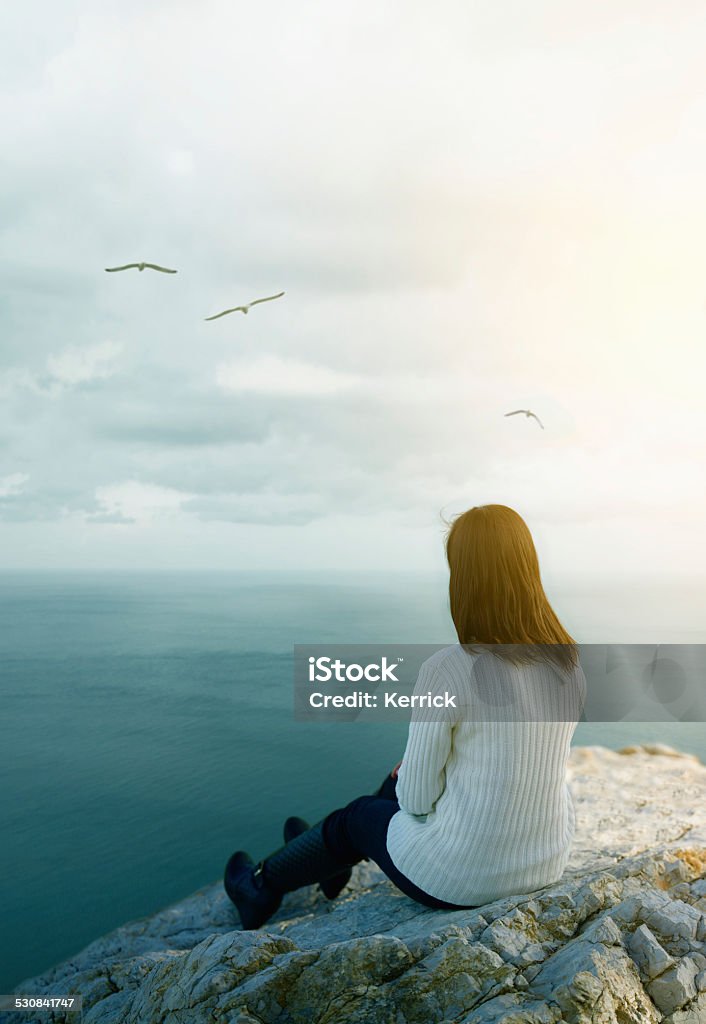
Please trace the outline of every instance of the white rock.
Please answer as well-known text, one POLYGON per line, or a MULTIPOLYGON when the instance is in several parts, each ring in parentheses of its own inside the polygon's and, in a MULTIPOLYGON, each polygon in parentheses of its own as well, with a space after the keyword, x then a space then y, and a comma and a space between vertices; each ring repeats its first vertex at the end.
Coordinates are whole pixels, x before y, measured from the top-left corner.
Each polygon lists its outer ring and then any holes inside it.
POLYGON ((695 1001, 687 1007, 672 1014, 664 1018, 663 1024, 703 1024, 706 1020, 706 995, 700 994, 695 1001))
POLYGON ((665 903, 659 908, 651 912, 645 919, 652 931, 658 935, 667 949, 671 952, 684 953, 688 952, 696 941, 700 922, 703 916, 695 909, 679 900, 675 899, 665 903))
POLYGON ((641 924, 626 940, 626 945, 631 955, 637 964, 643 980, 650 981, 675 964, 675 960, 660 944, 646 924, 641 924))
POLYGON ((687 865, 679 858, 674 861, 670 862, 665 865, 664 874, 665 881, 671 886, 675 885, 682 882, 688 882, 691 877, 691 873, 687 865))
POLYGON ((695 981, 697 970, 696 964, 690 959, 685 957, 647 985, 647 991, 658 1008, 665 1014, 670 1014, 695 998, 697 992, 695 981))
POLYGON ((17 990, 30 994, 72 992, 84 995, 84 1024, 308 1024, 312 1021, 407 1024, 561 1024, 657 1024, 661 1017, 643 984, 654 990, 669 1024, 706 1024, 703 986, 706 916, 686 901, 706 899, 700 865, 706 866, 706 769, 696 760, 676 755, 658 756, 639 750, 627 757, 597 746, 572 750, 569 772, 578 821, 575 842, 565 874, 557 884, 466 911, 430 911, 400 894, 371 863, 358 866, 344 895, 331 904, 313 887, 288 895, 265 931, 243 932, 219 882, 152 917, 125 925, 40 977, 23 982, 17 990))

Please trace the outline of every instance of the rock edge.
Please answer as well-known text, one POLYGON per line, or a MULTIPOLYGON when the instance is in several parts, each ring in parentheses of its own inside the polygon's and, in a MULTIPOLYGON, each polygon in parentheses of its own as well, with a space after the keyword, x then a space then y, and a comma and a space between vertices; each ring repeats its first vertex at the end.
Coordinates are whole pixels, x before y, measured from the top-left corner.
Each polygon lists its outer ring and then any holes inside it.
MULTIPOLYGON (((374 867, 360 865, 348 890, 335 903, 326 903, 314 887, 288 895, 278 915, 259 932, 240 932, 236 914, 217 882, 151 917, 125 925, 42 976, 23 982, 16 991, 37 994, 73 993, 83 995, 83 1024, 203 1024, 221 1021, 230 1024, 335 1024, 341 1020, 364 1024, 589 1024, 706 1024, 706 769, 697 758, 656 744, 629 747, 618 753, 598 746, 573 749, 568 772, 577 814, 577 832, 571 859, 562 880, 535 892, 509 897, 469 911, 429 911, 400 894, 374 867)), ((76 1015, 44 1012, 40 1015, 0 1014, 2 1021, 73 1021, 76 1015)))

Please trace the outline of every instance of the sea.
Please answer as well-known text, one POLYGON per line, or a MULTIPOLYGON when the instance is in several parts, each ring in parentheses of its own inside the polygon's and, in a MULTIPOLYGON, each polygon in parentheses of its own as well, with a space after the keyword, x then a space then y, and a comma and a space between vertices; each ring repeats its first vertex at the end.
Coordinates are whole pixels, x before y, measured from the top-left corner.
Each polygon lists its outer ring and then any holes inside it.
MULTIPOLYGON (((292 813, 314 821, 358 795, 373 791, 403 754, 407 726, 397 721, 302 722, 294 720, 292 696, 293 644, 330 643, 453 643, 444 576, 428 574, 56 571, 52 572, 0 572, 0 909, 0 992, 7 992, 126 921, 149 914, 220 878, 229 853, 244 846, 258 859, 280 845, 282 821, 292 813)), ((564 581, 548 591, 556 611, 573 636, 582 643, 704 643, 704 583, 640 579, 616 582, 564 581)), ((579 723, 574 743, 619 746, 657 740, 706 758, 706 727, 700 722, 649 722, 579 723)))

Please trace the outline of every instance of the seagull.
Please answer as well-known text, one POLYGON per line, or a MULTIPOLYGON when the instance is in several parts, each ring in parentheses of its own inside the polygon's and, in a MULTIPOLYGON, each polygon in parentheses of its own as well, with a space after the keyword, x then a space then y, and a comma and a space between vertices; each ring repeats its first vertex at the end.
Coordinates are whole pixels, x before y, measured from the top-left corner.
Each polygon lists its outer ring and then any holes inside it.
POLYGON ((176 270, 163 267, 155 264, 144 262, 140 262, 138 263, 132 263, 122 266, 110 268, 105 268, 106 272, 117 272, 135 268, 142 272, 147 268, 164 273, 173 274, 177 273, 176 270))
POLYGON ((543 425, 539 419, 534 413, 529 410, 523 409, 519 409, 506 413, 505 416, 512 416, 520 414, 524 414, 527 418, 531 417, 534 418, 542 429, 544 429, 543 425))
POLYGON ((274 300, 283 296, 285 293, 284 291, 274 295, 254 300, 247 304, 225 310, 215 315, 204 319, 208 321, 214 320, 231 313, 239 311, 246 315, 252 306, 257 304, 274 300))

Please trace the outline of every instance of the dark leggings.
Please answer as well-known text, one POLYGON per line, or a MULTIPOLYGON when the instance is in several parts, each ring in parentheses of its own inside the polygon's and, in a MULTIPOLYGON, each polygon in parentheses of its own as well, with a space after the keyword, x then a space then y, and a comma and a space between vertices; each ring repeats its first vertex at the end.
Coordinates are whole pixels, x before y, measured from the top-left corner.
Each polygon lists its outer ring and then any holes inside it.
POLYGON ((353 864, 367 858, 372 859, 402 892, 416 901, 434 909, 462 909, 458 905, 439 900, 420 889, 395 866, 387 850, 387 833, 390 820, 400 810, 396 795, 396 780, 389 775, 376 795, 359 797, 344 807, 334 811, 323 820, 322 833, 325 844, 331 854, 343 863, 353 864))

